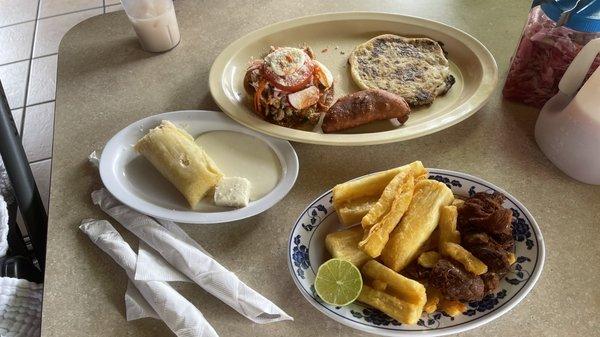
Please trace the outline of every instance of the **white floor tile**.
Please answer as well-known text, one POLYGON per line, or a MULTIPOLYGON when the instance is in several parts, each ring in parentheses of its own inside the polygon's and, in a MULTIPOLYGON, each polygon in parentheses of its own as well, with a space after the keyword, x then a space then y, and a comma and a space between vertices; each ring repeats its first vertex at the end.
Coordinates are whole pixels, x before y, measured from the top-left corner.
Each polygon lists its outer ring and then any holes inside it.
POLYGON ((105 9, 106 13, 117 11, 119 11, 123 10, 123 8, 121 4, 119 2, 118 4, 106 6, 105 9))
POLYGON ((55 96, 56 86, 57 60, 57 55, 45 57, 32 60, 29 83, 27 101, 27 105, 37 104, 37 103, 54 100, 55 96))
POLYGON ((35 22, 29 22, 0 28, 0 47, 0 64, 29 59, 31 54, 31 47, 33 42, 33 38, 35 22))
POLYGON ((105 5, 108 6, 118 4, 122 3, 121 2, 120 0, 105 0, 105 5))
POLYGON ((22 134, 22 142, 29 161, 35 161, 50 158, 52 153, 53 128, 54 116, 54 102, 50 102, 25 108, 25 119, 22 134))
POLYGON ((48 210, 48 204, 50 187, 51 165, 51 159, 40 161, 41 162, 32 163, 30 166, 35 179, 36 184, 46 211, 48 210))
POLYGON ((38 24, 35 37, 33 57, 37 57, 50 54, 57 53, 60 42, 66 32, 80 22, 90 17, 104 13, 99 7, 98 9, 88 10, 80 12, 62 15, 38 20, 38 24))
POLYGON ((19 108, 21 109, 17 109, 11 110, 12 116, 18 131, 19 131, 20 134, 21 123, 22 123, 23 108, 19 108))
POLYGON ((6 25, 13 24, 35 19, 38 5, 38 0, 0 0, 0 26, 4 26, 6 25))
POLYGON ((40 0, 41 2, 40 7, 39 18, 44 18, 50 16, 62 14, 71 12, 76 11, 89 9, 103 6, 103 0, 40 0))
POLYGON ((6 95, 9 102, 9 106, 13 109, 23 107, 27 81, 27 73, 29 65, 29 60, 2 66, 0 66, 0 79, 6 95))

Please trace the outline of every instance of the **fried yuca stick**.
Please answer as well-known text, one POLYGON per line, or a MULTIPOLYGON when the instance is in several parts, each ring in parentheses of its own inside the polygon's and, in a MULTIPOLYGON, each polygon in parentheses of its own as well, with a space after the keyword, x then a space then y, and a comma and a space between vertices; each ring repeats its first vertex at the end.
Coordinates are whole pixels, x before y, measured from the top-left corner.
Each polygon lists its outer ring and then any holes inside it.
POLYGON ((345 225, 352 225, 360 222, 363 217, 368 213, 371 208, 377 201, 377 196, 368 196, 353 200, 352 200, 347 203, 336 209, 336 212, 341 223, 345 225))
POLYGON ((436 251, 429 251, 427 252, 421 253, 417 260, 418 264, 426 268, 433 268, 440 258, 440 254, 436 251))
POLYGON ((372 287, 376 290, 381 291, 385 291, 387 287, 387 283, 384 282, 377 279, 373 279, 372 282, 372 287))
POLYGON ((418 181, 428 179, 428 174, 426 171, 425 173, 417 176, 415 176, 415 181, 418 181))
POLYGON ((450 242, 460 244, 460 232, 456 230, 457 226, 457 215, 458 215, 456 206, 451 205, 442 207, 440 212, 439 229, 440 233, 439 240, 439 250, 441 251, 442 247, 446 242, 450 242))
POLYGON ((414 190, 414 179, 412 175, 401 172, 393 179, 383 193, 381 198, 363 219, 362 225, 365 230, 365 235, 363 240, 359 243, 359 247, 370 256, 374 258, 379 256, 384 248, 389 239, 389 235, 397 225, 409 206, 414 190), (369 225, 374 217, 376 217, 380 219, 371 226, 369 225), (378 213, 385 212, 381 214, 378 213))
POLYGON ((359 268, 367 261, 371 259, 371 258, 358 248, 358 243, 361 239, 363 235, 362 227, 358 226, 347 229, 331 233, 328 234, 325 239, 325 245, 328 252, 335 258, 341 258, 349 261, 359 268))
POLYGON ((515 254, 511 252, 512 253, 508 253, 508 259, 509 265, 511 265, 515 263, 516 262, 516 258, 515 254))
POLYGON ((455 260, 459 262, 464 266, 467 271, 471 272, 476 275, 480 275, 486 273, 488 268, 484 263, 472 254, 467 250, 461 246, 455 243, 447 242, 442 245, 441 249, 441 253, 446 256, 448 256, 455 260))
POLYGON ((447 314, 453 317, 459 315, 465 311, 467 307, 464 303, 455 300, 451 300, 441 299, 438 305, 440 310, 444 311, 447 314))
POLYGON ((381 257, 384 264, 396 272, 400 271, 416 258, 420 248, 427 240, 439 223, 440 207, 448 205, 453 201, 453 195, 451 191, 445 184, 431 180, 423 180, 416 183, 412 199, 408 209, 401 220, 400 224, 392 231, 388 242, 382 252, 381 257))
POLYGON ((427 239, 419 248, 417 253, 414 255, 417 257, 426 252, 434 250, 438 250, 439 232, 439 226, 438 226, 427 239))
POLYGON ((462 207, 464 205, 465 201, 461 199, 455 198, 455 199, 452 204, 452 205, 457 207, 458 208, 462 207))
POLYGON ((389 212, 398 190, 403 180, 406 179, 406 173, 404 172, 399 173, 387 184, 378 200, 370 209, 366 215, 362 218, 361 223, 363 229, 368 229, 379 221, 385 214, 389 212))
POLYGON ((381 291, 376 290, 365 284, 362 289, 358 299, 361 302, 380 310, 403 324, 416 324, 422 313, 422 306, 407 302, 381 291))
POLYGON ((426 299, 426 291, 424 286, 420 283, 397 273, 375 260, 370 260, 361 267, 362 274, 369 278, 387 283, 386 291, 407 302, 418 305, 421 309, 425 305, 426 299))
POLYGON ((426 290, 427 300, 423 310, 424 311, 429 314, 435 312, 442 296, 440 292, 435 288, 431 287, 427 287, 426 290))
POLYGON ((375 173, 368 176, 336 185, 333 189, 333 205, 339 215, 342 208, 347 205, 352 205, 349 209, 357 210, 352 212, 346 210, 346 215, 353 215, 339 219, 345 225, 351 225, 357 222, 346 222, 357 218, 360 212, 358 210, 367 210, 360 214, 360 219, 368 212, 368 208, 359 206, 360 204, 357 200, 377 201, 387 185, 398 173, 403 172, 411 173, 414 176, 420 176, 428 172, 420 161, 415 162, 396 168, 375 173))

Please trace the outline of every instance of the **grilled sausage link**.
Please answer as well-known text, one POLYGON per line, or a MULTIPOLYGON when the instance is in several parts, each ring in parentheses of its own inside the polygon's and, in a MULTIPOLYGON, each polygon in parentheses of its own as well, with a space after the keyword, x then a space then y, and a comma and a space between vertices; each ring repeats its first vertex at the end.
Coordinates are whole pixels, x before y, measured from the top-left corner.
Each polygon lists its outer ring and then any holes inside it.
POLYGON ((354 93, 341 98, 332 106, 326 114, 323 121, 322 127, 323 133, 330 133, 366 124, 373 121, 397 118, 402 125, 408 119, 410 112, 410 108, 406 101, 401 97, 395 94, 379 89, 370 89, 354 93))

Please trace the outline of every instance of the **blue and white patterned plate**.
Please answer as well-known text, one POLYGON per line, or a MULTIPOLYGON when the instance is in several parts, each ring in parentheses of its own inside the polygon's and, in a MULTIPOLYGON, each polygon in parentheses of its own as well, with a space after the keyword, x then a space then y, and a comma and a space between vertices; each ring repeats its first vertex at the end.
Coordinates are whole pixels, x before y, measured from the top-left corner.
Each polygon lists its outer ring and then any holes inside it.
POLYGON ((480 326, 497 318, 518 304, 534 286, 540 275, 544 264, 545 250, 543 239, 537 224, 527 209, 515 198, 503 190, 481 179, 462 173, 437 169, 430 169, 430 178, 443 182, 457 195, 466 197, 477 192, 488 192, 497 191, 502 193, 507 197, 504 206, 513 210, 513 235, 515 239, 515 252, 517 259, 510 273, 505 276, 496 292, 487 296, 483 300, 469 303, 465 312, 458 317, 450 317, 440 312, 424 314, 416 325, 406 325, 398 322, 379 311, 357 303, 342 307, 335 307, 322 302, 315 292, 313 284, 318 266, 331 257, 325 249, 324 240, 326 235, 341 228, 332 205, 332 190, 328 191, 319 197, 304 210, 294 225, 290 238, 288 250, 288 264, 293 279, 303 296, 317 309, 338 322, 356 329, 385 336, 419 335, 428 336, 437 336, 457 333, 480 326))

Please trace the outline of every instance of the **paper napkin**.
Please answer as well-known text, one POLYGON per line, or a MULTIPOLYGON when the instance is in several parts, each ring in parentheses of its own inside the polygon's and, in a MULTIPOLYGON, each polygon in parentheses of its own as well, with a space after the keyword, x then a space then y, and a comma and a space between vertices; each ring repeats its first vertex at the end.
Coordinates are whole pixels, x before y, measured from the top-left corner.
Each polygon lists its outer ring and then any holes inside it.
POLYGON ((136 262, 137 258, 135 253, 108 221, 88 219, 83 221, 80 228, 96 245, 115 260, 126 272, 131 282, 139 292, 129 291, 125 302, 132 307, 128 313, 128 319, 140 316, 146 317, 150 313, 155 313, 178 337, 214 337, 218 335, 199 310, 167 283, 158 281, 140 281, 134 280, 136 262), (148 303, 152 310, 143 307, 148 303), (140 294, 146 301, 140 301, 140 294))
POLYGON ((138 255, 135 272, 135 280, 148 281, 157 281, 170 282, 174 281, 191 282, 191 280, 180 272, 172 267, 160 254, 150 247, 144 242, 140 240, 138 250, 138 255))
POLYGON ((261 324, 294 319, 270 301, 238 279, 236 275, 225 268, 209 255, 193 240, 182 230, 170 221, 156 220, 133 210, 117 201, 105 188, 92 192, 92 198, 94 203, 155 250, 171 265, 208 292, 215 296, 241 314, 254 322, 261 324))

